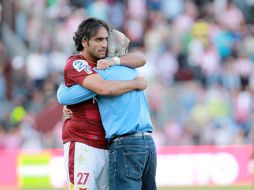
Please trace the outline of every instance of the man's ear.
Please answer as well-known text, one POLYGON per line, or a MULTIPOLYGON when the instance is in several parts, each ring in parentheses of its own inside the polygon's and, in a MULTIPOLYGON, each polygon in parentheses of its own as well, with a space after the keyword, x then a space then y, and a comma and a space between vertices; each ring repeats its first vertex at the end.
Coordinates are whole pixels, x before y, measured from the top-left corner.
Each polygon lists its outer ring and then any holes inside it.
POLYGON ((82 46, 85 48, 87 48, 88 44, 88 41, 86 40, 82 40, 82 46))

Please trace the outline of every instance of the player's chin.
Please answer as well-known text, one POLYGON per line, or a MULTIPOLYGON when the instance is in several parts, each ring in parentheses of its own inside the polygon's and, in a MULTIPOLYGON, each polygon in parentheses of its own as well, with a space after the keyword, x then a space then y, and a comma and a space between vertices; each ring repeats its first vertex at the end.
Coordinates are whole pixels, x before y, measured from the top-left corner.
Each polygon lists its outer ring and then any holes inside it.
POLYGON ((98 53, 97 57, 101 59, 106 57, 106 53, 104 52, 102 53, 98 53))

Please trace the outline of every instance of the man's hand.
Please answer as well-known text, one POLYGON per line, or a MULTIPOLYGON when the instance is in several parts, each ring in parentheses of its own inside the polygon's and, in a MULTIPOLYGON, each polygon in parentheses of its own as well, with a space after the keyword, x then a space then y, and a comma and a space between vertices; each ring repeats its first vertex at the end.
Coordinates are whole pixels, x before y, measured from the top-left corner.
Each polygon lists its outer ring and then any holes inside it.
POLYGON ((115 65, 115 60, 111 58, 104 58, 106 59, 101 59, 97 61, 97 65, 96 68, 102 70, 104 70, 110 67, 111 66, 115 65))
POLYGON ((66 105, 64 106, 63 107, 63 115, 64 119, 70 119, 72 116, 72 111, 69 109, 68 109, 66 105))
POLYGON ((148 85, 147 84, 147 80, 143 77, 138 76, 134 79, 138 82, 137 90, 145 90, 146 89, 148 85))

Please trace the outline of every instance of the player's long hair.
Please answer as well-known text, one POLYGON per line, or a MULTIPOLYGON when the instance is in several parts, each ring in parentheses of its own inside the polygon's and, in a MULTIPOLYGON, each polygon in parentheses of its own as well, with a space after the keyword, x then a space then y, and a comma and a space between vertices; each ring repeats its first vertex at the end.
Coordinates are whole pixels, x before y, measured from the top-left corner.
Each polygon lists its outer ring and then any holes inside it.
POLYGON ((96 18, 89 18, 83 21, 79 24, 78 28, 73 37, 74 43, 75 41, 75 46, 77 51, 82 51, 84 48, 82 44, 82 40, 88 40, 95 35, 96 35, 97 30, 102 27, 106 28, 107 31, 109 31, 109 27, 108 24, 101 20, 96 18))

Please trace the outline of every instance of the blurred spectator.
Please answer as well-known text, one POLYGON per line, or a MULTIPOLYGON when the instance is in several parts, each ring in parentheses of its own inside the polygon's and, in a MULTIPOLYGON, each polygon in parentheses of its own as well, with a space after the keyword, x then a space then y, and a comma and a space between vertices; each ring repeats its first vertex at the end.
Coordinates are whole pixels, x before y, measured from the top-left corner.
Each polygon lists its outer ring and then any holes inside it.
POLYGON ((109 13, 109 6, 107 2, 103 0, 95 0, 87 6, 87 15, 90 17, 95 17, 101 19, 105 21, 108 21, 109 17, 108 19, 109 13))
POLYGON ((160 55, 156 61, 157 63, 156 75, 158 76, 157 78, 159 79, 161 83, 165 85, 169 85, 173 83, 174 81, 174 76, 176 73, 178 69, 178 63, 177 58, 173 53, 172 48, 167 48, 167 50, 161 55, 160 55))
POLYGON ((1 63, 0 65, 0 99, 1 101, 5 100, 6 96, 5 98, 6 90, 6 84, 5 79, 3 74, 4 70, 3 67, 4 67, 1 63))
POLYGON ((45 50, 42 49, 42 47, 38 47, 40 48, 36 51, 28 55, 26 66, 26 71, 29 78, 32 82, 35 87, 41 89, 45 80, 48 75, 49 71, 49 61, 47 56, 45 50))
POLYGON ((122 24, 124 21, 124 17, 125 15, 123 14, 125 10, 124 4, 119 0, 112 0, 109 5, 110 7, 110 11, 108 11, 108 19, 109 23, 111 23, 116 29, 121 30, 122 30, 122 24))
POLYGON ((226 6, 223 8, 225 9, 221 11, 223 12, 219 12, 217 16, 219 23, 220 23, 225 26, 226 29, 232 32, 236 32, 236 33, 241 31, 242 27, 245 23, 245 18, 244 20, 243 14, 239 8, 235 5, 233 0, 227 0, 226 6))

